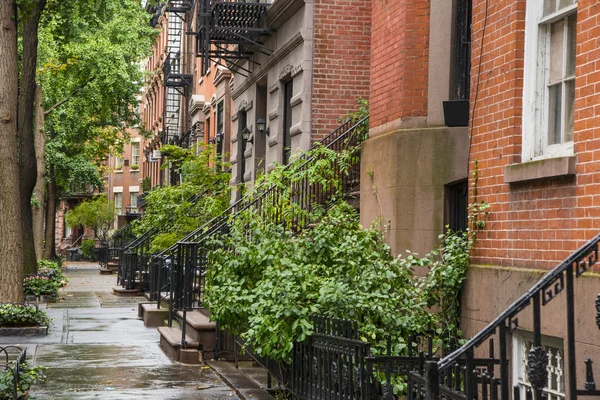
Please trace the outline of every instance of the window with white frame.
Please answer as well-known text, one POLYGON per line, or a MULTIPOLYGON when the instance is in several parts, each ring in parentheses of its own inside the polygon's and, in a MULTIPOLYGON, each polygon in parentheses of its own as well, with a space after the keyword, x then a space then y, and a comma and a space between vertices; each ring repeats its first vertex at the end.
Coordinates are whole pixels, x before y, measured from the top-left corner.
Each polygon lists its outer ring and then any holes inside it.
POLYGON ((123 159, 119 157, 115 157, 115 171, 122 171, 123 167, 123 159))
POLYGON ((129 208, 131 213, 137 213, 138 193, 139 192, 130 192, 130 206, 129 208))
POLYGON ((114 193, 114 200, 115 208, 117 216, 120 215, 122 215, 122 193, 114 193))
POLYGON ((526 23, 524 88, 523 101, 523 161, 539 158, 566 156, 573 155, 574 112, 576 37, 577 13, 577 0, 527 0, 526 23))
MULTIPOLYGON (((546 388, 543 391, 547 400, 565 400, 564 359, 563 341, 561 339, 547 336, 542 336, 542 346, 548 357, 548 362, 546 368, 548 375, 548 380, 546 388)), ((527 389, 533 390, 528 377, 528 359, 529 351, 534 347, 533 340, 533 336, 530 332, 516 331, 513 336, 513 371, 515 379, 515 384, 519 389, 521 394, 520 398, 525 399, 527 389)))
POLYGON ((132 158, 131 165, 131 169, 135 169, 133 170, 139 169, 140 161, 140 143, 138 142, 133 142, 131 145, 131 160, 132 158))

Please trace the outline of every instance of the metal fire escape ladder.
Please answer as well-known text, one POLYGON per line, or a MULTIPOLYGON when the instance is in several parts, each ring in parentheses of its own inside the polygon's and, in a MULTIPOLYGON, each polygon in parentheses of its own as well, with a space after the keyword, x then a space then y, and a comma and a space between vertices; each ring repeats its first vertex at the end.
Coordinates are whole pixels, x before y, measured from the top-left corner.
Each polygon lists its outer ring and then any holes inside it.
POLYGON ((197 56, 202 57, 202 74, 206 73, 210 68, 211 61, 222 65, 221 61, 225 62, 225 66, 234 72, 243 74, 252 72, 243 66, 247 61, 256 65, 261 65, 250 57, 257 52, 270 56, 273 52, 263 44, 273 31, 267 24, 267 10, 271 3, 233 1, 211 0, 200 0, 197 10, 197 56))
POLYGON ((190 88, 193 82, 193 76, 188 74, 183 74, 182 65, 182 40, 184 20, 183 15, 193 7, 193 1, 189 0, 177 0, 168 2, 165 11, 169 13, 167 39, 167 52, 165 61, 163 67, 164 91, 163 122, 163 129, 162 144, 175 143, 180 135, 180 125, 181 97, 186 95, 186 91, 190 88))

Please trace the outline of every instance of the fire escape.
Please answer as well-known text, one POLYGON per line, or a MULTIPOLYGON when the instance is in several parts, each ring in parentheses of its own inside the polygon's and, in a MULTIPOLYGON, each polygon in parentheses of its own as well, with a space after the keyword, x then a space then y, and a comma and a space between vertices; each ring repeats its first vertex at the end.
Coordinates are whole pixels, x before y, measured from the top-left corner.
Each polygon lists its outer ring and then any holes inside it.
POLYGON ((177 143, 180 136, 181 124, 180 117, 182 96, 186 96, 193 82, 193 76, 189 74, 184 74, 182 63, 183 58, 182 41, 185 14, 193 8, 193 0, 176 0, 167 2, 166 11, 169 16, 168 21, 168 25, 166 57, 163 67, 164 91, 163 122, 163 127, 162 144, 177 143))
POLYGON ((246 1, 199 0, 198 8, 196 33, 197 37, 197 56, 201 57, 203 74, 209 70, 211 61, 227 67, 232 71, 244 75, 251 73, 250 69, 243 67, 247 61, 256 66, 261 65, 250 57, 257 52, 270 56, 273 52, 264 46, 264 42, 272 32, 267 26, 267 10, 271 2, 246 1))

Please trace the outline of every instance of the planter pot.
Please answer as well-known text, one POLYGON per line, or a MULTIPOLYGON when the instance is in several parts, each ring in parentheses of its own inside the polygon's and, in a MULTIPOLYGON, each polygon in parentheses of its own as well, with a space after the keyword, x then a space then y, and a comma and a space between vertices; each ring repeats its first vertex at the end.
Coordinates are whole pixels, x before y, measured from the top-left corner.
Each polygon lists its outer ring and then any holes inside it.
POLYGON ((444 113, 445 125, 449 127, 469 126, 469 100, 452 100, 450 101, 444 101, 443 104, 444 113))
POLYGON ((0 337, 7 336, 25 337, 38 336, 46 336, 48 333, 48 326, 42 326, 40 327, 0 327, 0 337))

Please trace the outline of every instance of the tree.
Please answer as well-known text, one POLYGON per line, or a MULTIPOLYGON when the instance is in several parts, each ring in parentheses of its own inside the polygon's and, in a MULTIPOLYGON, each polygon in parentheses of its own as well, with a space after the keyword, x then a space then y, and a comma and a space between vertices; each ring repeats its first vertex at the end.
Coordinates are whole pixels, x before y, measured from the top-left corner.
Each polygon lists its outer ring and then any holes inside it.
POLYGON ((90 186, 102 189, 102 180, 98 171, 107 155, 120 153, 127 139, 126 128, 137 124, 136 105, 143 77, 139 62, 148 55, 156 32, 148 23, 150 17, 136 0, 107 0, 102 2, 49 0, 46 13, 41 20, 39 78, 44 93, 48 195, 44 258, 50 258, 54 252, 54 217, 58 198, 85 190, 90 186))
POLYGON ((116 210, 113 202, 109 202, 105 195, 100 195, 91 200, 86 200, 77 206, 67 214, 66 221, 70 227, 83 226, 91 228, 94 232, 94 236, 104 242, 108 241, 109 232, 116 215, 116 210))
POLYGON ((20 197, 17 157, 17 107, 18 85, 17 30, 13 2, 9 0, 0 0, 0 55, 0 75, 1 79, 0 90, 0 155, 3 165, 0 169, 0 239, 0 284, 0 302, 19 302, 23 296, 22 241, 20 197))

